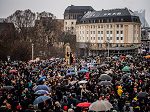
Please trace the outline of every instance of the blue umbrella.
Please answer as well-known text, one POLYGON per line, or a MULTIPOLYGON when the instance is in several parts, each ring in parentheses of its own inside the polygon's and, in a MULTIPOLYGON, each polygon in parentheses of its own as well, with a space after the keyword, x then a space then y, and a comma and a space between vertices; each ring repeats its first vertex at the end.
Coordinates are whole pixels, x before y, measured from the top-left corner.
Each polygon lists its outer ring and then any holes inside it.
POLYGON ((65 72, 68 73, 75 72, 74 68, 70 68, 65 72))
POLYGON ((39 69, 37 68, 35 68, 31 71, 34 72, 39 72, 39 69))
POLYGON ((82 67, 82 69, 88 70, 90 68, 86 67, 82 67))
POLYGON ((51 99, 51 97, 47 96, 40 96, 38 97, 34 100, 33 105, 35 105, 43 102, 49 99, 51 99))
POLYGON ((50 91, 50 88, 46 85, 39 85, 33 89, 35 90, 33 91, 43 90, 50 91))
POLYGON ((84 73, 89 72, 89 71, 85 69, 82 69, 78 72, 80 73, 84 73))
POLYGON ((33 94, 41 95, 45 94, 49 94, 49 92, 45 90, 39 90, 37 91, 33 94))
POLYGON ((71 72, 66 74, 67 76, 70 75, 75 75, 75 72, 71 72))
POLYGON ((46 76, 42 76, 38 81, 43 81, 41 80, 46 79, 46 76))
POLYGON ((118 59, 120 58, 116 56, 113 56, 112 58, 117 60, 118 59))

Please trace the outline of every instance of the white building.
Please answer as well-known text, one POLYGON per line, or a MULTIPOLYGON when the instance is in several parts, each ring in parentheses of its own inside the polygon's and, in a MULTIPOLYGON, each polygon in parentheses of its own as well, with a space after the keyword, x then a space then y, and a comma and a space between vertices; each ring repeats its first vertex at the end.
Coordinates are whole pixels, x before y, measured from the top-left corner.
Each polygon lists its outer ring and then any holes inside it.
POLYGON ((81 19, 77 21, 76 30, 76 40, 78 44, 80 51, 79 55, 86 55, 91 54, 96 55, 107 52, 108 48, 109 49, 111 54, 130 53, 134 53, 138 51, 139 50, 137 50, 141 43, 141 23, 139 17, 135 15, 132 11, 126 8, 122 9, 116 9, 108 10, 94 11, 86 13, 81 19))

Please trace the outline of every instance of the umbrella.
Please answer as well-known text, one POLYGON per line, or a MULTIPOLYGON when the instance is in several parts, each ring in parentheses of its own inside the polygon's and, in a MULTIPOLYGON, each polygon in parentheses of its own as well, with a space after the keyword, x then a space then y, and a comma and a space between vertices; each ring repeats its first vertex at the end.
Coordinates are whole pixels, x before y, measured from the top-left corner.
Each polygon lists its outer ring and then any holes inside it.
POLYGON ((78 84, 84 84, 88 82, 89 81, 83 80, 81 81, 79 81, 78 84))
POLYGON ((111 57, 114 59, 119 59, 119 57, 115 56, 111 57))
POLYGON ((35 90, 33 91, 43 90, 50 91, 50 88, 46 85, 39 85, 33 89, 35 90))
POLYGON ((97 100, 97 101, 92 103, 89 107, 89 110, 92 111, 97 111, 95 112, 102 111, 107 111, 111 109, 112 108, 113 108, 112 104, 107 100, 97 100))
POLYGON ((73 85, 78 81, 71 81, 70 84, 73 85))
POLYGON ((108 85, 112 85, 113 84, 109 81, 102 81, 97 84, 99 85, 104 85, 104 86, 108 85))
POLYGON ((81 70, 77 72, 82 73, 84 73, 89 72, 89 71, 85 69, 81 69, 81 70))
POLYGON ((39 90, 37 91, 33 94, 41 95, 45 94, 49 94, 49 92, 45 90, 39 90))
POLYGON ((130 74, 125 74, 120 78, 125 79, 126 79, 130 77, 130 74))
POLYGON ((144 98, 148 96, 148 93, 146 92, 139 92, 137 95, 138 98, 144 98))
POLYGON ((39 69, 37 68, 35 68, 31 71, 34 72, 39 72, 39 69))
POLYGON ((75 72, 71 72, 66 74, 67 76, 70 75, 75 75, 75 72))
POLYGON ((40 96, 38 97, 34 100, 33 105, 35 105, 43 102, 49 99, 51 99, 51 97, 47 96, 40 96))
POLYGON ((109 70, 104 72, 107 74, 112 74, 113 73, 112 70, 109 70))
POLYGON ((10 73, 17 73, 17 70, 13 69, 8 72, 10 73))
POLYGON ((14 89, 14 86, 3 86, 2 89, 5 90, 10 90, 14 89))
POLYGON ((92 104, 88 102, 83 102, 76 105, 78 106, 76 107, 87 108, 92 104))
POLYGON ((127 58, 132 58, 132 56, 130 55, 126 55, 127 58))
POLYGON ((112 79, 109 75, 105 74, 101 74, 99 78, 99 80, 106 81, 111 81, 112 79))
POLYGON ((43 81, 41 80, 46 79, 46 76, 42 76, 38 81, 43 81))
POLYGON ((122 70, 124 72, 129 72, 130 71, 130 67, 129 66, 125 66, 122 70))
POLYGON ((147 58, 145 59, 150 59, 150 55, 148 55, 143 57, 147 58))
POLYGON ((69 68, 67 71, 67 73, 75 72, 74 68, 69 68))

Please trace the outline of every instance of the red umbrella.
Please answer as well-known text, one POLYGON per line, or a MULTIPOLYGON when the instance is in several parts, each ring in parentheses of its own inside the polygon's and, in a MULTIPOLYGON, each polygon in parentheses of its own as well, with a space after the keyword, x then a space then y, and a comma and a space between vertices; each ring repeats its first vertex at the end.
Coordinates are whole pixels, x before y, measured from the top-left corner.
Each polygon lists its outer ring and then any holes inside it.
POLYGON ((17 73, 17 70, 13 69, 8 72, 10 73, 17 73))
POLYGON ((77 103, 77 107, 87 108, 92 104, 88 102, 83 102, 78 104, 77 103))

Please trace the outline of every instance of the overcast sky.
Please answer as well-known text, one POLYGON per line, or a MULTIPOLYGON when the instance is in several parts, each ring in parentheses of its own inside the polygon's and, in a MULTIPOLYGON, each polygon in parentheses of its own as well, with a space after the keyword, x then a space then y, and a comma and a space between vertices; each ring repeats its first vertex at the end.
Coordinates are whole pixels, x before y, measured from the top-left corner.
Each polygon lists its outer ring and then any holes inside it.
POLYGON ((107 9, 118 8, 122 8, 126 7, 134 11, 144 9, 146 10, 146 18, 149 24, 150 24, 150 0, 0 0, 0 18, 4 18, 7 17, 17 10, 19 9, 20 10, 30 9, 34 12, 38 12, 47 11, 52 13, 58 18, 63 18, 63 14, 66 7, 72 4, 73 5, 91 6, 96 10, 107 9))

